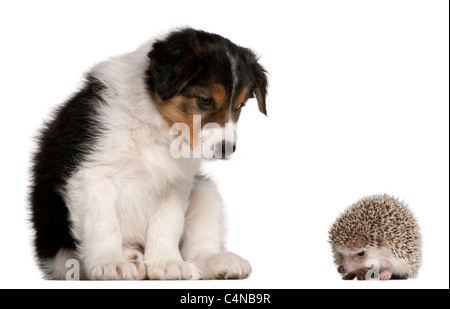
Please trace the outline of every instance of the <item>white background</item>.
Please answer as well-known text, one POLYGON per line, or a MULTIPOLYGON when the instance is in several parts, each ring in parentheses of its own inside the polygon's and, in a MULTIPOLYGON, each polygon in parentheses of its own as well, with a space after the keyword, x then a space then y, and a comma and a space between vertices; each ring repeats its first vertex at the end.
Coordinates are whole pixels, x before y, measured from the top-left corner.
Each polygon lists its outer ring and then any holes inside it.
POLYGON ((0 2, 0 101, 1 167, 0 245, 0 287, 40 287, 231 288, 449 288, 449 5, 448 1, 201 1, 15 1, 0 2), (219 34, 256 51, 270 74, 267 118, 258 112, 255 101, 248 104, 240 120, 238 150, 232 161, 207 164, 206 168, 217 181, 225 201, 229 222, 229 249, 248 259, 254 268, 250 279, 240 281, 118 282, 51 282, 42 280, 33 260, 26 202, 29 157, 33 146, 32 137, 52 108, 67 98, 79 86, 82 74, 94 64, 111 56, 134 50, 140 44, 175 27, 187 25, 219 34), (423 233, 424 263, 418 279, 392 282, 342 282, 332 261, 327 238, 328 229, 340 212, 363 196, 386 192, 406 201, 416 214, 423 233))

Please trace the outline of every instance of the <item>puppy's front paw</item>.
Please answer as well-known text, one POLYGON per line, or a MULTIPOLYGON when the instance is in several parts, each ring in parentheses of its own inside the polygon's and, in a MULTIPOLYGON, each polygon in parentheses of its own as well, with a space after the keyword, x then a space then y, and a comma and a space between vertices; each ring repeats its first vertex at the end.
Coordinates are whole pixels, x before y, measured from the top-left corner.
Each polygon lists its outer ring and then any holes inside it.
POLYGON ((168 261, 162 261, 150 262, 146 263, 147 267, 147 275, 150 280, 188 280, 193 279, 193 272, 189 263, 182 261, 176 261, 170 260, 168 261))
POLYGON ((199 262, 198 268, 200 269, 202 278, 205 279, 244 279, 248 277, 251 272, 251 267, 248 261, 233 253, 229 252, 221 252, 209 257, 204 259, 199 262))
POLYGON ((120 262, 112 262, 96 266, 93 268, 91 277, 96 280, 138 280, 138 272, 135 264, 124 261, 120 262))
POLYGON ((143 254, 139 250, 132 248, 124 248, 123 251, 124 256, 127 260, 128 262, 133 263, 136 267, 138 274, 138 279, 141 280, 145 279, 147 275, 146 267, 144 263, 144 258, 143 254))

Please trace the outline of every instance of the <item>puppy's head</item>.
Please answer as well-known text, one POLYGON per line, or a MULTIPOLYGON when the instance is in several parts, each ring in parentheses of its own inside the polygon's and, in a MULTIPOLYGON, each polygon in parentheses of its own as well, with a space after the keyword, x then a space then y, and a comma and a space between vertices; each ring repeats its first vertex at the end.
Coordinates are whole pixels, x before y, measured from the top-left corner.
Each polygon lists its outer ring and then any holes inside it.
POLYGON ((267 115, 266 106, 267 82, 266 73, 251 50, 241 47, 218 35, 192 29, 185 29, 171 33, 164 39, 155 42, 149 54, 150 66, 147 72, 147 83, 152 96, 161 115, 170 127, 180 123, 190 129, 188 134, 183 137, 188 140, 191 148, 202 145, 204 151, 209 149, 213 153, 215 158, 228 158, 236 148, 236 139, 234 131, 234 126, 238 121, 242 108, 249 98, 256 97, 259 109, 263 114, 267 115))

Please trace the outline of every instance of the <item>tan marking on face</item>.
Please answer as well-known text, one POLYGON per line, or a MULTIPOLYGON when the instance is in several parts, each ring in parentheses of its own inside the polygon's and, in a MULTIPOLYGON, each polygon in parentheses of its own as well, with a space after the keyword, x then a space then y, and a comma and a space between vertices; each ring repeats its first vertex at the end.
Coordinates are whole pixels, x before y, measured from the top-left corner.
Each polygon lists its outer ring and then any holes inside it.
POLYGON ((202 126, 208 123, 216 123, 223 127, 228 120, 228 113, 226 108, 221 108, 223 109, 218 110, 207 115, 202 116, 202 126))
POLYGON ((226 96, 227 98, 225 87, 221 84, 215 84, 211 89, 210 94, 211 92, 211 96, 215 103, 216 107, 216 109, 219 109, 223 107, 226 103, 226 96))
POLYGON ((192 148, 195 140, 193 135, 194 131, 193 117, 195 109, 196 103, 196 98, 190 98, 180 95, 176 95, 168 100, 164 101, 156 99, 156 106, 159 112, 169 127, 170 127, 176 123, 181 123, 185 124, 189 127, 190 133, 190 143, 192 148))
POLYGON ((232 108, 233 106, 233 111, 239 104, 244 103, 247 98, 248 92, 249 94, 250 88, 248 87, 246 87, 237 95, 233 101, 232 108))
POLYGON ((189 118, 193 118, 183 111, 182 107, 186 102, 190 100, 190 99, 180 95, 177 95, 168 100, 159 102, 156 105, 158 110, 168 125, 171 126, 175 123, 184 123, 189 124, 189 118))

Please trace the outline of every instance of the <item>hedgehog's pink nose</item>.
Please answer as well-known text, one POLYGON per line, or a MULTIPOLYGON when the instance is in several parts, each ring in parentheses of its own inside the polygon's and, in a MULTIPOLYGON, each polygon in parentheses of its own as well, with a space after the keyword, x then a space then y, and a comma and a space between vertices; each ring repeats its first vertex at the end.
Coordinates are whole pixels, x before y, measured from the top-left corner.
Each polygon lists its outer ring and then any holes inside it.
POLYGON ((341 266, 338 268, 338 272, 342 274, 346 273, 346 271, 344 267, 345 266, 341 266))

